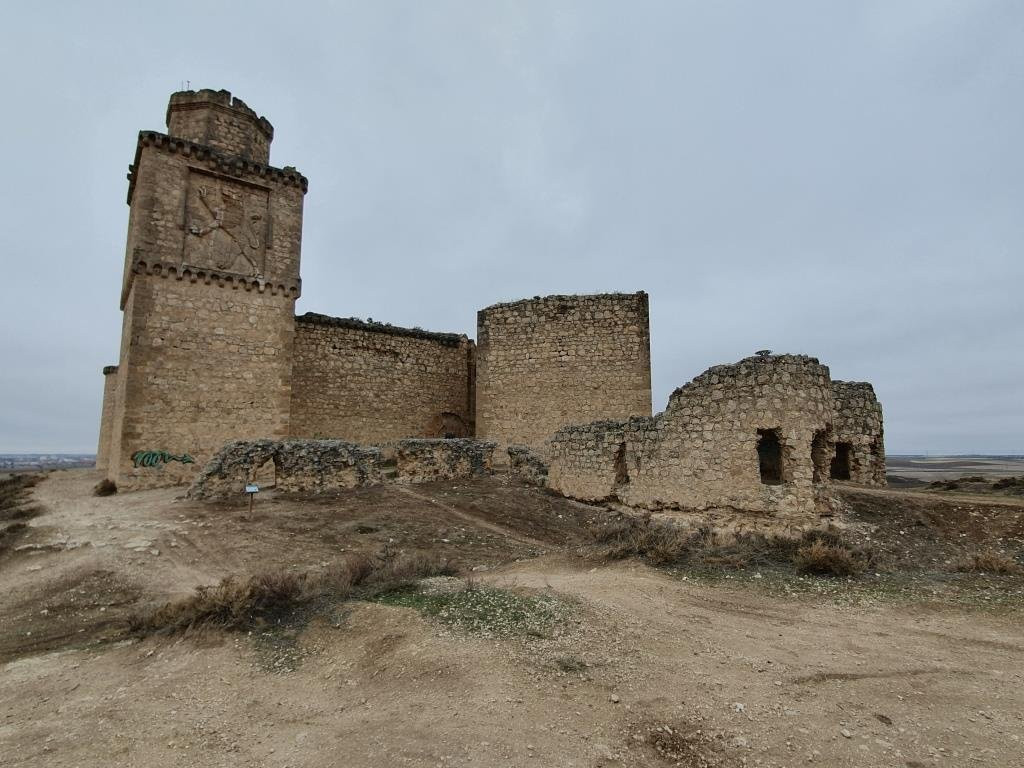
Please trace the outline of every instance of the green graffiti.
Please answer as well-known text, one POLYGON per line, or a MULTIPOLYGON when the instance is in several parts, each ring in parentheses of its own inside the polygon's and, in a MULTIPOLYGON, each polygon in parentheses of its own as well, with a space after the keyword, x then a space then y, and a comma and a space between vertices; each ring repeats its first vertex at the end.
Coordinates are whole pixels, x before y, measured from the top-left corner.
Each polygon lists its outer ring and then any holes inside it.
POLYGON ((186 464, 195 463, 193 457, 187 454, 177 455, 170 454, 166 451, 145 451, 139 450, 131 456, 134 467, 155 467, 172 461, 176 461, 186 464))

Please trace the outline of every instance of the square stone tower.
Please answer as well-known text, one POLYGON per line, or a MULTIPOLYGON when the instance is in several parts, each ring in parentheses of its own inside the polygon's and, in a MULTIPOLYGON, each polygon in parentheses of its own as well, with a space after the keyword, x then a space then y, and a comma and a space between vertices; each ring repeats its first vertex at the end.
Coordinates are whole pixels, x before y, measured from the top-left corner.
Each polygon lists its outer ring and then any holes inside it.
POLYGON ((126 490, 186 483, 227 440, 288 436, 295 304, 301 289, 299 273, 303 202, 308 180, 295 169, 268 166, 273 129, 269 122, 226 91, 199 90, 173 93, 167 111, 167 134, 142 130, 129 174, 128 202, 130 209, 121 304, 123 323, 119 366, 107 370, 101 435, 108 443, 100 448, 108 477, 126 490))

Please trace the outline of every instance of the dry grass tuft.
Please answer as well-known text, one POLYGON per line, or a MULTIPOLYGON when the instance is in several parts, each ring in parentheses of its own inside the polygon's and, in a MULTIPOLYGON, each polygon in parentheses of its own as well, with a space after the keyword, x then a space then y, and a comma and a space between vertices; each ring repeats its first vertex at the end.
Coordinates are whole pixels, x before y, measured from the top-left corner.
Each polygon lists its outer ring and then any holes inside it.
POLYGON ((717 532, 706 526, 690 530, 665 520, 655 521, 646 515, 642 517, 625 517, 592 533, 604 558, 614 560, 637 557, 655 566, 692 566, 715 569, 732 570, 754 567, 794 567, 798 572, 837 576, 855 575, 868 567, 873 559, 869 551, 849 546, 839 531, 828 529, 807 531, 798 537, 744 533, 717 532))
POLYGON ((805 574, 845 577, 858 575, 868 567, 868 559, 860 555, 854 550, 845 546, 826 543, 820 539, 798 549, 793 558, 793 562, 797 572, 805 574))
POLYGON ((0 521, 19 520, 29 519, 38 515, 41 511, 38 506, 26 504, 32 488, 42 479, 39 475, 23 474, 15 474, 0 480, 0 521))
POLYGON ((1024 572, 1024 568, 1012 558, 994 550, 988 550, 968 557, 955 564, 954 569, 959 572, 976 573, 984 573, 1004 575, 1012 575, 1024 572))
POLYGON ((454 569, 446 562, 420 553, 398 556, 386 550, 375 557, 359 554, 350 557, 327 572, 314 574, 279 571, 257 574, 244 579, 228 577, 216 585, 198 587, 194 594, 184 599, 170 602, 149 612, 133 616, 129 622, 130 631, 136 635, 167 634, 210 628, 243 631, 288 620, 301 609, 325 600, 340 601, 355 596, 369 596, 385 591, 399 589, 421 578, 452 574, 454 569))

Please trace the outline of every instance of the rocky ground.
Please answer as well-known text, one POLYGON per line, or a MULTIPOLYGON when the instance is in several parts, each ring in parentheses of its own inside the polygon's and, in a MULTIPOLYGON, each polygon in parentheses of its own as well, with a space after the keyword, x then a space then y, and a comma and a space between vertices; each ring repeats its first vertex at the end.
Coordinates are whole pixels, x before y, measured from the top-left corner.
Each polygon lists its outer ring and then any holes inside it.
POLYGON ((588 766, 1018 766, 1024 761, 1024 586, 1019 575, 961 573, 956 564, 973 553, 996 551, 1009 560, 1024 554, 1024 503, 1016 499, 846 489, 848 536, 878 552, 874 570, 853 580, 802 577, 750 568, 714 573, 652 568, 635 561, 612 563, 599 559, 586 530, 608 521, 609 512, 493 478, 464 483, 369 488, 318 501, 260 498, 251 516, 246 506, 187 502, 176 489, 94 498, 94 473, 74 470, 53 473, 27 493, 38 510, 0 543, 0 749, 3 764, 21 766, 588 766), (408 591, 318 608, 288 624, 239 633, 210 630, 185 635, 136 637, 126 631, 129 615, 224 578, 268 570, 319 573, 354 553, 426 550, 453 561, 463 581, 439 579, 440 592, 408 591))

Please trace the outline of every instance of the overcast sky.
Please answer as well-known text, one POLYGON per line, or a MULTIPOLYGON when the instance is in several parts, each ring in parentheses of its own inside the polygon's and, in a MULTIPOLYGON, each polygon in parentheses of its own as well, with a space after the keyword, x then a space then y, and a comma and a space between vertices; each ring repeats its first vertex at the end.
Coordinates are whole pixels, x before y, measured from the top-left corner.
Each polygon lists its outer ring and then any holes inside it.
POLYGON ((1024 452, 1024 2, 971 0, 564 2, 463 2, 195 3, 7 2, 0 11, 0 71, 5 107, 0 125, 6 176, 0 191, 3 298, 0 304, 0 451, 95 451, 104 365, 117 363, 121 318, 118 303, 128 213, 125 175, 140 128, 163 130, 167 98, 184 84, 232 91, 275 125, 271 164, 297 166, 308 178, 302 259, 303 294, 297 309, 475 335, 475 310, 493 303, 541 294, 649 291, 655 411, 663 409, 670 391, 715 363, 732 362, 763 348, 818 356, 837 378, 872 381, 885 409, 888 452, 1024 452))

